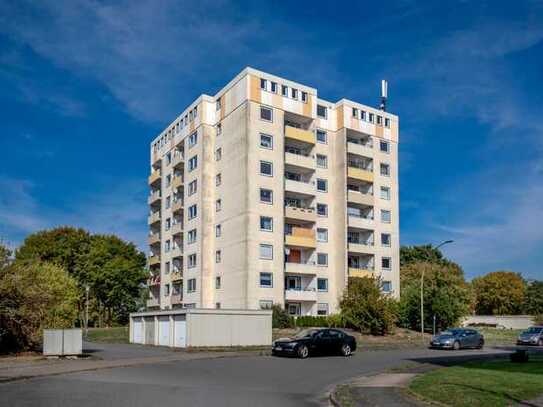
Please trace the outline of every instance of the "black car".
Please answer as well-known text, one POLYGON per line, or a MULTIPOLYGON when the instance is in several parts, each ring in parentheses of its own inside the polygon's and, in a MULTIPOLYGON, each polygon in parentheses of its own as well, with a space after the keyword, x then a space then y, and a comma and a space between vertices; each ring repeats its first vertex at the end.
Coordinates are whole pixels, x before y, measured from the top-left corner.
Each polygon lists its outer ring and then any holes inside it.
POLYGON ((354 337, 340 330, 334 329, 305 329, 292 338, 281 338, 273 342, 272 351, 272 355, 279 355, 296 356, 300 358, 306 358, 310 355, 314 355, 319 354, 323 355, 340 354, 344 356, 350 356, 356 349, 356 341, 354 337))
POLYGON ((430 343, 430 348, 445 349, 450 349, 457 350, 463 348, 474 348, 481 349, 484 345, 484 336, 474 329, 458 328, 450 328, 433 337, 430 343))

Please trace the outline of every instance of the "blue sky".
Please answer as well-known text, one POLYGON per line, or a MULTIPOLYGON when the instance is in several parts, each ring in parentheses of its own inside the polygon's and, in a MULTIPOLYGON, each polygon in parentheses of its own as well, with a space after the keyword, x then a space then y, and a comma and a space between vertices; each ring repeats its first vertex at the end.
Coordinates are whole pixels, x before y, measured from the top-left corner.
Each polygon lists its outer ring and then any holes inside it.
POLYGON ((247 65, 318 88, 320 97, 333 101, 343 97, 369 104, 377 104, 380 78, 389 80, 389 110, 401 116, 400 159, 401 244, 437 243, 448 238, 456 242, 443 248, 446 255, 463 265, 468 278, 501 268, 521 272, 526 277, 543 279, 543 14, 542 1, 496 2, 427 2, 416 1, 343 3, 311 1, 284 2, 172 1, 107 2, 82 0, 29 2, 0 0, 0 238, 14 247, 35 230, 65 224, 81 226, 96 232, 116 233, 145 249, 147 205, 148 145, 157 133, 201 93, 213 94, 247 65))

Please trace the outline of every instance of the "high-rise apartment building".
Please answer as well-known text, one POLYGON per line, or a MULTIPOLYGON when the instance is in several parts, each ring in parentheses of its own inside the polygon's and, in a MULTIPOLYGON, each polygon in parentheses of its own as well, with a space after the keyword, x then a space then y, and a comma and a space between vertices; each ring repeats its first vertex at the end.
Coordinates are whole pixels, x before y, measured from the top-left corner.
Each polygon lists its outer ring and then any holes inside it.
POLYGON ((252 69, 246 68, 214 96, 201 95, 151 143, 149 266, 151 271, 149 307, 165 309, 178 307, 227 308, 266 308, 275 303, 283 305, 294 315, 323 315, 337 312, 340 297, 349 277, 370 276, 380 277, 383 291, 399 296, 398 117, 385 111, 343 99, 335 103, 318 98, 316 89, 252 69))

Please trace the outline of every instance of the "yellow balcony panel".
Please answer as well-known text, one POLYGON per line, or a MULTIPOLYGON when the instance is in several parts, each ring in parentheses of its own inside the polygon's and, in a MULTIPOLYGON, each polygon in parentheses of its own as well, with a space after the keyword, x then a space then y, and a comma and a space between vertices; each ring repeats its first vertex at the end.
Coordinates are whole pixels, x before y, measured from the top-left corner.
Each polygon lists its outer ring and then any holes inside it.
POLYGON ((183 207, 183 201, 182 199, 178 199, 178 200, 173 202, 172 206, 172 210, 174 213, 180 211, 183 207))
POLYGON ((179 281, 183 279, 183 275, 181 271, 177 272, 172 272, 171 277, 171 281, 179 281))
POLYGON ((161 172, 159 171, 155 171, 148 177, 148 181, 149 185, 159 184, 161 177, 161 172))
POLYGON ((370 194, 365 194, 355 191, 350 190, 349 189, 347 198, 348 202, 366 205, 370 206, 374 206, 374 196, 370 194))
POLYGON ((306 130, 301 129, 289 126, 285 126, 285 137, 295 140, 303 142, 314 145, 316 140, 315 135, 312 131, 306 130))
POLYGON ((172 181, 172 188, 177 188, 181 186, 183 186, 183 177, 179 176, 175 176, 172 181))
POLYGON ((161 240, 160 234, 158 233, 157 233, 150 236, 149 236, 148 240, 148 244, 151 245, 159 244, 161 240))
POLYGON ((373 277, 374 275, 373 271, 368 269, 356 268, 348 268, 348 276, 351 277, 373 277))
POLYGON ((285 206, 285 218, 305 221, 312 222, 316 222, 317 217, 314 208, 299 208, 291 206, 285 206))
POLYGON ((316 248, 316 241, 315 232, 311 229, 296 227, 292 227, 292 234, 285 236, 285 244, 292 246, 312 248, 316 248))
POLYGON ((374 178, 373 172, 353 167, 348 167, 347 176, 351 178, 357 179, 363 181, 369 182, 373 182, 374 178))
POLYGON ((153 266, 161 264, 160 263, 160 257, 155 255, 156 256, 153 256, 149 257, 149 266, 153 266))

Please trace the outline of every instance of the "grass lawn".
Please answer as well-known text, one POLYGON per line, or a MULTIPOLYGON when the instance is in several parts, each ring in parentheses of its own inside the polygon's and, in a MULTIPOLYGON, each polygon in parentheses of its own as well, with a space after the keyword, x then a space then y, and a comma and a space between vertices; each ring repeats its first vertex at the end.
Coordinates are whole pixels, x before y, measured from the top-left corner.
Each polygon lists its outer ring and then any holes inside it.
POLYGON ((518 336, 523 330, 498 329, 496 328, 487 328, 473 327, 477 330, 484 335, 486 345, 515 345, 518 336))
POLYGON ((89 328, 88 340, 93 342, 108 343, 129 343, 129 326, 124 327, 102 328, 89 328))
POLYGON ((522 400, 529 400, 543 394, 543 357, 532 356, 528 363, 512 363, 508 360, 497 360, 478 362, 472 362, 457 366, 438 369, 418 377, 409 385, 409 390, 422 398, 453 406, 480 406, 484 407, 507 406, 518 403, 522 400))

